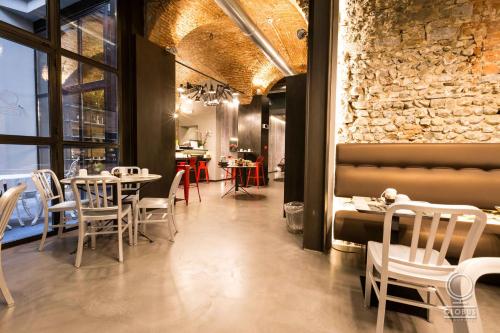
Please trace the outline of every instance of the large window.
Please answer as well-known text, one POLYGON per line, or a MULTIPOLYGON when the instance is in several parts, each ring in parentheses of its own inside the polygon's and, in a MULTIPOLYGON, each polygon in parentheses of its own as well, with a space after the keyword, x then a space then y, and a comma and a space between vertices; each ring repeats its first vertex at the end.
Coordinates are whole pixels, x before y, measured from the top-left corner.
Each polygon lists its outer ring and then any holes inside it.
POLYGON ((89 10, 81 7, 81 2, 76 5, 66 6, 69 1, 61 0, 61 43, 63 48, 86 57, 106 64, 115 67, 117 62, 116 31, 116 0, 107 1, 89 10), (83 15, 80 13, 84 11, 83 15))
POLYGON ((48 66, 47 54, 0 37, 0 134, 31 136, 49 136, 48 66))
POLYGON ((7 229, 3 242, 8 242, 40 234, 43 222, 38 195, 30 178, 31 172, 36 169, 51 168, 61 178, 68 176, 70 172, 83 168, 87 169, 89 174, 96 174, 118 165, 120 148, 119 129, 119 86, 120 75, 117 64, 118 52, 116 0, 0 0, 0 193, 20 183, 27 183, 27 190, 22 195, 7 229), (50 8, 59 4, 59 13, 50 8), (60 34, 51 33, 60 29, 60 34))
POLYGON ((64 138, 67 141, 73 141, 117 143, 118 141, 117 79, 115 74, 64 57, 62 60, 62 98, 63 104, 64 138))

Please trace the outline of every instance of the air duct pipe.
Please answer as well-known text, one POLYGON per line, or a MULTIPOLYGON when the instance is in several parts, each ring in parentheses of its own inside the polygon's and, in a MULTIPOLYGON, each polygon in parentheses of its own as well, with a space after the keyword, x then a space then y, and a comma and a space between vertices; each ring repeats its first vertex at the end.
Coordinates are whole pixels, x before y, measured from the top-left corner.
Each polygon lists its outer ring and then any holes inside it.
POLYGON ((245 34, 251 38, 262 51, 267 58, 286 76, 291 76, 296 74, 290 66, 286 62, 272 45, 262 32, 244 10, 241 6, 238 0, 214 0, 219 6, 234 22, 245 34))

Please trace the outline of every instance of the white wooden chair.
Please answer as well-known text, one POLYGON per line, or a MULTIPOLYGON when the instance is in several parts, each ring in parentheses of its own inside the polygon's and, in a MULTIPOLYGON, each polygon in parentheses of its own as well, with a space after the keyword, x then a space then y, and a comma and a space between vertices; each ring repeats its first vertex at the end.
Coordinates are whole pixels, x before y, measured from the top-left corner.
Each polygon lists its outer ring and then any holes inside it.
MULTIPOLYGON (((43 250, 49 228, 49 213, 60 213, 58 223, 52 222, 51 228, 58 228, 58 237, 62 236, 67 221, 71 220, 70 218, 66 218, 66 212, 71 212, 76 210, 76 201, 66 201, 58 178, 52 170, 46 169, 33 171, 32 179, 40 195, 44 213, 44 228, 39 248, 39 252, 43 250), (53 200, 57 200, 58 202, 54 204, 53 200)), ((81 202, 87 204, 87 199, 81 202)))
MULTIPOLYGON (((122 184, 122 191, 126 192, 122 196, 123 202, 131 205, 133 214, 134 214, 137 204, 139 200, 140 196, 139 189, 140 191, 140 184, 122 184)), ((119 166, 112 168, 111 172, 112 176, 116 170, 119 170, 122 175, 141 175, 141 168, 134 166, 119 166)))
POLYGON ((116 205, 112 204, 111 187, 115 185, 117 193, 115 194, 116 198, 121 198, 122 185, 119 178, 111 176, 88 176, 72 178, 71 185, 76 202, 79 226, 78 235, 78 243, 75 264, 76 267, 80 267, 81 263, 85 238, 91 236, 91 247, 95 250, 96 238, 97 235, 113 234, 118 234, 118 258, 119 262, 123 262, 123 234, 128 228, 129 238, 129 245, 132 245, 132 222, 133 224, 131 209, 129 205, 122 206, 122 200, 118 200, 116 205), (88 198, 88 205, 85 204, 84 196, 88 198))
POLYGON ((444 310, 447 304, 445 288, 450 277, 457 267, 449 263, 445 257, 455 230, 457 220, 460 216, 469 215, 474 216, 474 221, 464 241, 459 263, 472 257, 476 247, 487 221, 487 215, 476 207, 468 206, 441 205, 417 202, 390 205, 385 215, 383 230, 383 243, 370 241, 367 246, 367 259, 365 293, 365 306, 369 307, 372 286, 379 301, 376 333, 383 332, 384 325, 386 301, 392 301, 425 308, 444 310), (415 216, 412 235, 411 246, 391 244, 391 228, 393 216, 398 210, 415 216), (387 295, 388 284, 396 285, 416 289, 428 299, 424 302, 420 302, 387 295), (425 216, 432 216, 432 220, 428 234, 428 238, 424 248, 419 248, 419 240, 421 232, 422 218, 425 216), (441 221, 447 224, 445 234, 438 252, 434 248, 438 226, 441 221), (432 304, 431 299, 437 298, 436 304, 439 300, 440 305, 432 304), (374 267, 381 277, 376 277, 373 273, 374 267), (381 282, 379 288, 376 282, 381 282))
POLYGON ((144 225, 154 223, 165 223, 169 224, 168 226, 170 234, 170 240, 174 242, 174 234, 169 223, 171 222, 175 233, 177 233, 177 227, 175 221, 175 211, 174 213, 176 192, 178 188, 183 175, 185 173, 184 169, 177 172, 171 185, 168 198, 142 198, 138 204, 134 219, 135 223, 134 232, 134 245, 138 242, 139 223, 144 225), (154 211, 147 212, 148 209, 152 209, 154 211))
MULTIPOLYGON (((475 309, 476 318, 461 318, 453 321, 454 333, 483 333, 483 328, 475 295, 474 288, 477 281, 481 276, 488 274, 500 274, 500 258, 490 257, 484 257, 482 258, 474 258, 466 260, 459 264, 456 270, 456 274, 467 276, 469 280, 463 279, 461 278, 452 280, 457 284, 452 286, 454 294, 456 294, 457 298, 464 301, 457 302, 455 306, 463 309, 466 307, 471 307, 475 309)), ((457 311, 460 313, 466 313, 466 311, 457 311)))
POLYGON ((22 184, 11 188, 4 193, 0 199, 0 289, 5 299, 8 306, 14 305, 14 301, 12 295, 11 295, 6 283, 1 262, 1 241, 3 238, 5 230, 10 219, 13 211, 22 192, 26 189, 26 185, 22 184))

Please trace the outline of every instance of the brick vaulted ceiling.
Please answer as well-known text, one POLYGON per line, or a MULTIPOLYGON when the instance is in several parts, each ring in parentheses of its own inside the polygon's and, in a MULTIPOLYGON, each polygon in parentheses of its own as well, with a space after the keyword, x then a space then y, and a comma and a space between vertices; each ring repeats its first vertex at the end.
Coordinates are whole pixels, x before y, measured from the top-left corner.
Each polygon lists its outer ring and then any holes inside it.
MULTIPOLYGON (((242 102, 246 102, 260 88, 265 94, 273 85, 284 76, 264 55, 251 39, 242 32, 224 13, 213 0, 150 0, 146 6, 146 33, 149 40, 163 47, 175 49, 178 60, 243 92, 242 102)), ((296 35, 298 29, 307 29, 307 1, 299 0, 240 0, 241 5, 275 48, 296 73, 306 72, 307 62, 307 39, 299 40, 296 35)), ((201 83, 202 78, 195 72, 180 68, 177 72, 177 83, 193 82, 201 83)))

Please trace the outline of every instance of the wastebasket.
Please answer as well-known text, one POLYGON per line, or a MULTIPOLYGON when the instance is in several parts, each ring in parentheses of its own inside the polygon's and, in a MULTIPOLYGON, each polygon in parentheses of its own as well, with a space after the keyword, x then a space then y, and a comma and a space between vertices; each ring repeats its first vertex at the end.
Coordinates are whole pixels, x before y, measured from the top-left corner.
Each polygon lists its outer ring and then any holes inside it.
POLYGON ((284 209, 285 211, 288 231, 292 233, 302 233, 303 227, 303 214, 304 204, 301 202, 289 202, 284 205, 284 209))

